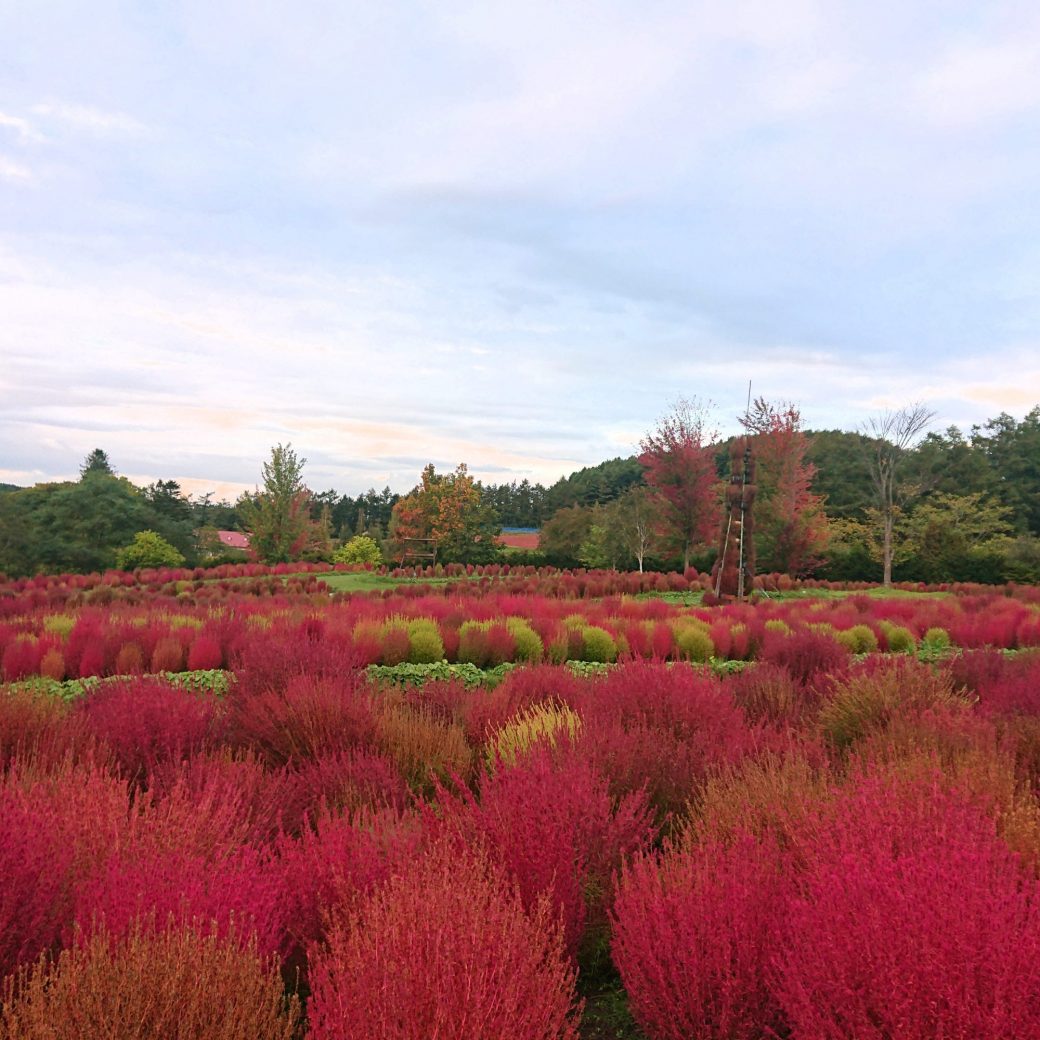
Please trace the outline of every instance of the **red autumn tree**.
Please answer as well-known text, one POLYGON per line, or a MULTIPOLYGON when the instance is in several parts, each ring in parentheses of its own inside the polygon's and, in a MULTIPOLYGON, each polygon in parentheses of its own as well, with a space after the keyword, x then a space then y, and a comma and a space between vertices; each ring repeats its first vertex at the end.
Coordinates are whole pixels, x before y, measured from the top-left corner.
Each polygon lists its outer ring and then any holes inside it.
POLYGON ((693 548, 711 542, 719 523, 720 501, 712 441, 715 435, 706 430, 708 407, 697 400, 678 399, 670 414, 661 419, 656 427, 641 440, 639 462, 645 467, 644 480, 654 493, 663 539, 682 553, 684 569, 688 567, 693 548))
POLYGON ((466 465, 462 462, 454 472, 446 475, 437 474, 432 463, 423 470, 420 484, 408 495, 398 501, 393 508, 390 526, 390 538, 395 554, 403 555, 408 545, 420 539, 436 552, 440 561, 484 562, 494 555, 494 540, 498 532, 497 516, 492 509, 483 503, 480 487, 468 473, 466 465))
POLYGON ((753 448, 757 461, 755 516, 756 550, 760 570, 775 570, 797 576, 808 574, 821 562, 827 543, 827 527, 822 498, 811 491, 811 483, 816 471, 815 466, 807 459, 808 445, 798 408, 785 402, 775 405, 759 397, 740 421, 749 434, 754 436, 753 448))

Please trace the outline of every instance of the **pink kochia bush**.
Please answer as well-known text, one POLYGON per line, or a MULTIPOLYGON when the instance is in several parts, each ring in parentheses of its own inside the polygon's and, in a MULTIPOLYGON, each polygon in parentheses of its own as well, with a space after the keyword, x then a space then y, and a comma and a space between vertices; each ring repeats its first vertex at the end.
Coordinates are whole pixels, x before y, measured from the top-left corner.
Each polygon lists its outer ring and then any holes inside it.
POLYGON ((744 835, 731 845, 713 841, 702 845, 684 844, 668 848, 659 860, 648 855, 636 860, 623 874, 614 906, 612 955, 620 973, 635 1020, 651 1040, 758 1040, 783 1024, 780 1010, 767 985, 765 969, 781 934, 784 895, 777 846, 744 835))
POLYGON ((461 851, 451 842, 439 843, 395 875, 331 930, 327 946, 315 949, 311 966, 310 1035, 314 1040, 429 1040, 434 1037, 470 1040, 577 1040, 573 1009, 575 977, 564 956, 562 934, 547 900, 526 913, 518 894, 483 854, 461 851))
POLYGON ((645 795, 642 790, 625 796, 615 805, 605 780, 569 749, 557 752, 539 746, 510 767, 501 763, 481 780, 479 802, 463 788, 457 797, 442 789, 439 793, 437 811, 449 827, 457 828, 475 844, 486 844, 490 854, 517 886, 526 908, 533 909, 547 893, 563 924, 567 951, 576 958, 588 928, 601 932, 606 923, 605 909, 615 871, 632 855, 647 848, 656 834, 645 795))
POLYGON ((213 695, 180 689, 160 679, 141 678, 100 685, 89 693, 77 707, 91 732, 110 748, 124 775, 130 779, 144 781, 157 765, 186 758, 216 742, 221 721, 219 704, 213 695))
POLYGON ((0 779, 0 978, 44 952, 56 950, 73 919, 79 893, 102 869, 112 843, 119 840, 125 828, 128 800, 126 785, 99 767, 65 765, 48 774, 40 775, 15 763, 0 779))
POLYGON ((959 796, 929 782, 893 782, 867 778, 843 802, 828 825, 805 837, 806 868, 787 907, 784 944, 774 954, 771 973, 775 994, 787 1016, 794 1040, 889 1040, 893 1038, 953 1037, 975 1040, 1035 1040, 1040 1034, 1040 897, 1036 883, 997 836, 994 821, 959 796))
POLYGON ((659 819, 683 811, 711 769, 735 763, 756 747, 757 737, 727 689, 718 679, 684 666, 669 667, 662 663, 635 662, 618 668, 597 682, 584 684, 574 701, 584 720, 578 748, 608 780, 615 797, 645 788, 659 819))

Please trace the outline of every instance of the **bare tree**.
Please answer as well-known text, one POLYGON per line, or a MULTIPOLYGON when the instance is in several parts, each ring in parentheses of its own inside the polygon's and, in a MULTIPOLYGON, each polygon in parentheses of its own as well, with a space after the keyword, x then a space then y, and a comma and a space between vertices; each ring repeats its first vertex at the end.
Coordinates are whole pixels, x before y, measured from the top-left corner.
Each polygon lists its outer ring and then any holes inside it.
POLYGON ((865 444, 867 465, 874 493, 876 515, 881 531, 881 543, 884 586, 891 586, 894 549, 894 533, 896 521, 904 506, 923 490, 920 485, 909 485, 900 480, 901 466, 908 450, 934 418, 936 413, 917 402, 893 411, 888 411, 867 420, 861 430, 869 440, 865 444))

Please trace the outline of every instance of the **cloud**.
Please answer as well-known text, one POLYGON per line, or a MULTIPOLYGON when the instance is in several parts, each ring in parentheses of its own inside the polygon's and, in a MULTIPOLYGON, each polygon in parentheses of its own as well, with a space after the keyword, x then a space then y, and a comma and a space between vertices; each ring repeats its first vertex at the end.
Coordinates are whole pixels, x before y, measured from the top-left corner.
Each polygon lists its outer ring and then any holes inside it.
POLYGON ((0 179, 8 180, 17 184, 26 184, 33 180, 32 171, 25 165, 0 154, 0 179))
POLYGON ((138 135, 146 132, 146 126, 125 112, 105 111, 91 106, 78 104, 40 103, 32 106, 31 111, 46 122, 63 124, 74 129, 101 135, 114 134, 138 135))
POLYGON ((19 143, 24 144, 34 143, 43 140, 42 135, 38 133, 31 123, 24 118, 0 112, 0 129, 6 128, 14 132, 19 143))

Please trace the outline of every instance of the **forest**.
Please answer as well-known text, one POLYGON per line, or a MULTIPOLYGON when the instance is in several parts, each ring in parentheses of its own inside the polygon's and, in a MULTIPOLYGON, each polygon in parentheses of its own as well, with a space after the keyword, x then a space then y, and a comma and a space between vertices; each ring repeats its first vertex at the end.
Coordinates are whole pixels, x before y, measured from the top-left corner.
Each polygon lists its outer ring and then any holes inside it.
MULTIPOLYGON (((426 496, 466 490, 469 506, 454 505, 456 521, 467 528, 440 539, 439 560, 486 563, 496 558, 534 564, 664 570, 690 565, 707 570, 716 551, 717 514, 701 509, 698 530, 683 542, 676 528, 677 511, 661 488, 687 479, 683 472, 654 476, 645 440, 639 454, 580 469, 548 487, 525 480, 494 484, 473 480, 462 465, 454 474, 438 475, 429 468, 409 496, 372 488, 356 496, 308 489, 297 471, 293 509, 308 521, 294 547, 296 558, 321 560, 356 535, 368 535, 391 557, 409 540, 430 539, 421 510, 402 521, 427 479, 426 496), (537 551, 504 550, 493 541, 501 526, 540 530, 537 551)), ((1020 420, 1005 413, 967 430, 928 431, 905 448, 889 443, 898 480, 891 490, 890 576, 898 581, 1040 581, 1040 409, 1037 405, 1020 420)), ((235 503, 185 495, 177 481, 160 479, 142 488, 120 476, 104 451, 98 448, 84 460, 78 480, 21 488, 0 484, 0 572, 15 576, 46 572, 92 572, 114 567, 137 534, 153 531, 189 565, 241 559, 217 540, 217 530, 253 530, 266 490, 243 496, 235 503)), ((803 430, 797 408, 778 409, 759 401, 759 419, 774 428, 747 428, 758 448, 759 514, 756 541, 759 569, 840 580, 882 580, 885 552, 879 534, 879 503, 870 465, 883 438, 842 430, 803 430)), ((714 501, 729 473, 731 440, 713 439, 698 425, 687 448, 710 460, 697 501, 714 501)), ((687 468, 693 463, 672 443, 663 457, 687 468)))

